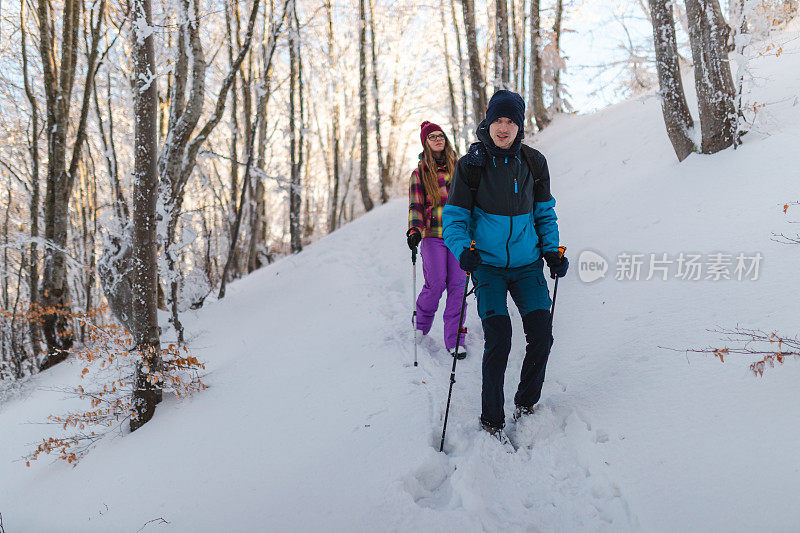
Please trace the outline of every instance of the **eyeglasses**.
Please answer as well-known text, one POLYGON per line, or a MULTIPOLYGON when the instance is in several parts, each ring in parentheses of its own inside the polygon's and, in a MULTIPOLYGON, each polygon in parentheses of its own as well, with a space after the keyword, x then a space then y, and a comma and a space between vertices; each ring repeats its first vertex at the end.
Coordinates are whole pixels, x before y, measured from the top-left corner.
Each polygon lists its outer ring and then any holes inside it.
POLYGON ((427 136, 427 139, 433 141, 442 140, 446 139, 444 134, 431 134, 427 136))

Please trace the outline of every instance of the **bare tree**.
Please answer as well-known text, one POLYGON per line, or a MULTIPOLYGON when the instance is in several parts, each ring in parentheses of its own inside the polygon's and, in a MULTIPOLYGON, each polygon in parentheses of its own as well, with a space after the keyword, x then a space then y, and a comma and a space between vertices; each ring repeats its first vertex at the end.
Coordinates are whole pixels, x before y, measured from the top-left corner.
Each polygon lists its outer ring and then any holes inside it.
POLYGON ((551 107, 554 113, 562 113, 564 108, 561 93, 561 72, 562 68, 560 43, 562 31, 563 5, 563 0, 556 0, 555 9, 555 14, 553 28, 553 42, 556 55, 559 63, 555 66, 553 76, 553 99, 551 107))
POLYGON ((524 6, 520 12, 517 0, 510 0, 510 39, 512 71, 515 92, 522 94, 525 92, 524 81, 524 70, 525 72, 524 53, 525 21, 524 6))
MULTIPOLYGON (((244 128, 244 145, 252 150, 255 146, 252 141, 252 137, 257 130, 258 120, 253 120, 254 63, 256 54, 255 52, 248 54, 247 59, 240 67, 242 107, 242 121, 244 128)), ((256 192, 252 177, 248 182, 248 187, 247 191, 248 201, 244 202, 240 208, 246 209, 242 216, 248 218, 248 228, 252 229, 256 223, 255 200, 256 192)), ((251 237, 246 253, 242 253, 244 261, 235 263, 237 276, 249 269, 251 252, 256 243, 251 237)), ((241 17, 237 0, 234 12, 235 32, 237 48, 241 48, 241 17)))
POLYGON ((381 127, 381 116, 379 102, 379 89, 375 37, 373 0, 369 0, 370 18, 369 22, 372 68, 372 74, 375 114, 376 151, 377 155, 378 169, 378 174, 380 182, 380 193, 381 203, 386 203, 388 200, 387 178, 384 172, 384 163, 382 150, 381 127))
POLYGON ((649 0, 650 11, 653 30, 657 69, 660 89, 659 94, 662 106, 662 111, 668 135, 679 160, 683 161, 691 153, 697 149, 689 134, 694 125, 685 97, 681 77, 674 22, 670 6, 667 0, 649 0))
POLYGON ((686 7, 692 52, 702 140, 701 147, 702 153, 714 153, 733 145, 737 125, 737 118, 735 106, 735 90, 727 56, 727 33, 729 29, 722 18, 721 11, 717 0, 686 0, 686 7))
MULTIPOLYGON (((301 187, 301 171, 303 150, 302 97, 302 85, 300 67, 299 25, 294 24, 295 16, 290 19, 289 33, 290 81, 289 105, 290 109, 289 121, 290 125, 290 157, 291 173, 289 197, 289 216, 291 253, 299 253, 302 249, 302 240, 300 214, 302 204, 301 187)), ((292 0, 291 9, 294 13, 296 9, 296 1, 292 0)))
POLYGON ((531 26, 530 49, 530 98, 531 104, 528 109, 529 115, 529 122, 531 116, 535 119, 536 125, 540 131, 550 123, 550 119, 543 101, 543 79, 541 55, 540 0, 531 0, 530 11, 531 26))
POLYGON ((56 20, 52 4, 46 0, 38 0, 39 37, 39 48, 42 62, 47 113, 48 165, 45 207, 45 237, 51 243, 46 252, 40 300, 47 311, 44 317, 43 329, 46 341, 48 354, 41 366, 42 371, 65 359, 74 339, 69 322, 69 288, 65 254, 69 224, 69 203, 81 154, 81 150, 86 138, 86 126, 93 81, 96 73, 101 26, 105 15, 106 0, 100 0, 98 11, 88 10, 91 32, 81 104, 69 165, 67 165, 68 140, 67 136, 72 118, 70 111, 74 83, 77 72, 79 40, 83 4, 81 0, 68 0, 64 2, 60 27, 62 31, 60 46, 55 41, 56 20), (60 48, 60 60, 55 59, 60 48))
MULTIPOLYGON (((329 83, 328 93, 333 108, 331 121, 332 169, 332 184, 330 188, 330 198, 329 202, 330 210, 328 225, 328 231, 331 232, 336 229, 338 222, 338 199, 340 184, 340 133, 339 118, 340 114, 339 101, 336 95, 333 79, 329 83)), ((334 33, 332 5, 331 0, 326 0, 325 4, 328 27, 328 45, 327 49, 329 62, 331 65, 335 65, 334 45, 335 40, 334 33)))
MULTIPOLYGON (((449 101, 450 105, 451 123, 454 132, 457 133, 460 131, 459 124, 455 90, 451 74, 450 63, 449 49, 447 37, 447 31, 442 31, 444 44, 443 55, 445 64, 445 68, 448 86, 449 101)), ((439 9, 442 28, 446 28, 445 16, 444 15, 444 0, 440 1, 440 9, 439 9)))
MULTIPOLYGON (((98 233, 98 213, 97 174, 92 156, 91 145, 87 143, 87 148, 84 160, 79 166, 78 178, 78 208, 80 212, 81 244, 83 248, 83 264, 87 267, 79 272, 83 282, 82 287, 84 299, 84 308, 88 313, 94 306, 94 292, 96 269, 96 255, 95 251, 96 237, 98 233)), ((86 342, 86 326, 82 323, 80 327, 80 342, 86 342)))
MULTIPOLYGON (((272 58, 273 42, 270 30, 267 27, 267 21, 274 17, 274 7, 268 16, 265 10, 264 19, 264 25, 261 48, 262 76, 260 87, 261 95, 257 101, 256 115, 255 119, 258 132, 258 154, 256 166, 263 174, 266 164, 266 139, 268 123, 265 111, 270 100, 272 88, 272 58)), ((248 266, 248 273, 262 267, 265 261, 269 262, 270 255, 266 248, 267 233, 265 189, 264 179, 257 179, 253 195, 255 204, 251 216, 251 229, 248 266)))
MULTIPOLYGON (((228 217, 230 231, 237 216, 237 206, 239 166, 238 148, 239 132, 239 105, 238 83, 239 75, 233 77, 230 93, 230 145, 229 150, 230 156, 230 186, 231 190, 229 202, 228 217)), ((239 13, 239 4, 238 0, 231 2, 225 2, 225 19, 227 34, 227 52, 229 67, 233 68, 235 59, 235 43, 237 49, 241 48, 238 32, 239 24, 234 31, 231 13, 233 9, 238 23, 239 13)), ((235 271, 238 271, 239 257, 238 247, 234 247, 233 252, 234 257, 233 262, 235 271)), ((241 69, 237 69, 237 73, 241 74, 241 69)))
POLYGON ((494 79, 495 89, 509 89, 510 68, 509 45, 508 12, 507 0, 495 0, 496 14, 495 20, 496 28, 495 56, 494 61, 495 66, 494 79))
POLYGON ((474 8, 474 0, 462 0, 462 5, 468 52, 472 102, 474 120, 476 124, 480 122, 484 116, 487 105, 487 101, 485 89, 485 84, 477 42, 474 8))
POLYGON ((366 38, 365 0, 359 0, 359 113, 359 121, 361 144, 359 186, 365 210, 369 211, 375 206, 370 196, 368 184, 368 139, 367 108, 366 53, 365 55, 366 38))
POLYGON ((133 404, 135 413, 130 422, 130 430, 134 431, 152 418, 156 406, 162 399, 160 383, 154 383, 149 379, 150 375, 159 372, 162 366, 157 315, 157 295, 158 273, 157 260, 156 207, 158 195, 157 146, 158 99, 153 33, 147 29, 152 25, 150 0, 134 0, 132 14, 132 38, 134 85, 134 115, 135 121, 133 191, 133 267, 132 334, 137 348, 143 355, 143 360, 137 364, 133 404))
MULTIPOLYGON (((35 310, 38 306, 39 275, 38 270, 38 249, 40 194, 39 171, 40 162, 39 149, 39 118, 37 98, 33 91, 29 77, 28 70, 27 38, 26 29, 26 12, 27 2, 23 1, 20 5, 21 52, 23 67, 23 79, 25 91, 31 110, 30 155, 31 159, 30 170, 31 191, 30 204, 30 232, 31 238, 29 264, 29 289, 30 309, 35 310)), ((29 323, 33 353, 38 355, 41 351, 40 330, 38 319, 33 318, 29 323)))
POLYGON ((450 10, 456 37, 456 49, 459 67, 459 79, 461 96, 462 128, 458 133, 462 139, 463 145, 463 149, 465 152, 468 145, 471 132, 468 131, 469 118, 467 90, 465 81, 469 75, 469 70, 465 63, 462 45, 461 32, 458 22, 455 6, 455 0, 450 0, 450 10))

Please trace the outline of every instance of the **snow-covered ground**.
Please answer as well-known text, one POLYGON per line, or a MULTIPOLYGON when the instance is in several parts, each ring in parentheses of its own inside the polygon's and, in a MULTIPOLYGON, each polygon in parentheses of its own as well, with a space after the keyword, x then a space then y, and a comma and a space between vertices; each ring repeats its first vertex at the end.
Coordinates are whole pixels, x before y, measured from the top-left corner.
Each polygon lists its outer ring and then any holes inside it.
MULTIPOLYGON (((573 267, 559 286, 555 339, 542 401, 534 416, 507 429, 518 451, 510 453, 479 430, 481 328, 472 296, 467 317, 469 358, 458 364, 445 455, 438 452, 451 360, 444 349, 439 318, 420 348, 420 367, 412 367, 411 264, 404 238, 406 202, 392 201, 302 251, 231 285, 227 297, 185 317, 192 352, 208 363, 207 391, 185 400, 165 399, 153 420, 134 434, 113 433, 74 468, 46 458, 27 468, 20 459, 52 427, 35 424, 76 404, 49 390, 79 383, 79 367, 62 365, 33 378, 0 406, 0 510, 6 532, 167 531, 790 531, 800 529, 800 455, 800 361, 792 360, 756 379, 748 370, 749 360, 731 357, 723 364, 713 357, 666 350, 721 344, 709 328, 741 325, 798 334, 797 266, 800 248, 771 241, 772 232, 797 233, 781 206, 799 198, 800 128, 800 43, 785 36, 782 56, 760 58, 753 66, 763 81, 750 98, 767 103, 759 121, 770 134, 750 133, 739 150, 677 161, 666 137, 658 101, 653 97, 626 102, 592 115, 561 118, 533 142, 548 158, 562 237, 573 267), (614 280, 617 257, 622 252, 645 254, 644 279, 650 253, 763 254, 758 280, 614 280), (587 248, 604 256, 610 264, 606 278, 587 284, 578 279, 578 255, 587 248)), ((511 305, 515 337, 506 380, 507 401, 511 403, 525 348, 519 316, 511 305)))

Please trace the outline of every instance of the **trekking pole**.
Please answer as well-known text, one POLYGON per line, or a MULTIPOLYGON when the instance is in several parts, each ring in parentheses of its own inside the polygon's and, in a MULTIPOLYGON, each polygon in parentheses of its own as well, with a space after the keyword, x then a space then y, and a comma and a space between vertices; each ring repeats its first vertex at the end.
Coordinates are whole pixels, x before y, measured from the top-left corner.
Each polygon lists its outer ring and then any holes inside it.
MULTIPOLYGON (((470 277, 471 273, 467 271, 466 275, 464 292, 460 314, 458 331, 457 334, 457 340, 453 356, 453 363, 451 371, 449 389, 442 435, 440 446, 440 452, 442 452, 445 440, 446 428, 449 414, 449 410, 455 377, 456 366, 458 358, 456 357, 460 343, 464 317, 465 305, 467 296, 470 277)), ((470 250, 475 250, 475 242, 474 239, 471 243, 470 250)))
MULTIPOLYGON (((557 293, 558 282, 559 278, 556 276, 554 287, 551 311, 550 316, 551 328, 552 326, 557 293)), ((559 257, 563 257, 566 250, 566 246, 559 246, 558 251, 559 257)))
POLYGON ((417 318, 416 295, 416 259, 417 251, 416 247, 412 251, 412 280, 413 290, 412 294, 413 316, 412 324, 414 331, 414 366, 418 367, 417 350, 417 341, 418 337, 417 332, 417 318))

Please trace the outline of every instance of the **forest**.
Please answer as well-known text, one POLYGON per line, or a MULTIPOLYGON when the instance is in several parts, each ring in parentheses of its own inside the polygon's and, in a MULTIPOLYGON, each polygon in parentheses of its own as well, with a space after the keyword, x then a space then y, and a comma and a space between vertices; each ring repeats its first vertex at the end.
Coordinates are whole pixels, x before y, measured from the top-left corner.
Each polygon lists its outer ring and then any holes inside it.
POLYGON ((162 396, 165 346, 185 345, 181 313, 202 307, 207 297, 224 298, 227 284, 303 247, 387 201, 407 194, 407 176, 416 163, 415 131, 427 116, 446 123, 458 152, 464 153, 495 89, 518 91, 527 101, 526 134, 534 138, 562 114, 575 113, 570 86, 599 84, 599 73, 610 80, 613 102, 656 90, 661 102, 665 127, 677 159, 738 146, 762 103, 747 100, 749 43, 796 16, 797 0, 619 1, 613 54, 596 54, 590 69, 569 57, 563 46, 586 3, 575 0, 416 1, 196 0, 3 0, 0 4, 0 186, 2 261, 0 333, 0 381, 20 380, 56 365, 93 342, 92 329, 114 324, 130 335, 138 358, 132 383, 131 430, 148 421, 162 396), (694 89, 698 103, 694 118, 683 92, 694 89), (681 71, 694 72, 694 87, 684 87, 681 71), (644 41, 630 37, 644 24, 650 31, 644 41))

